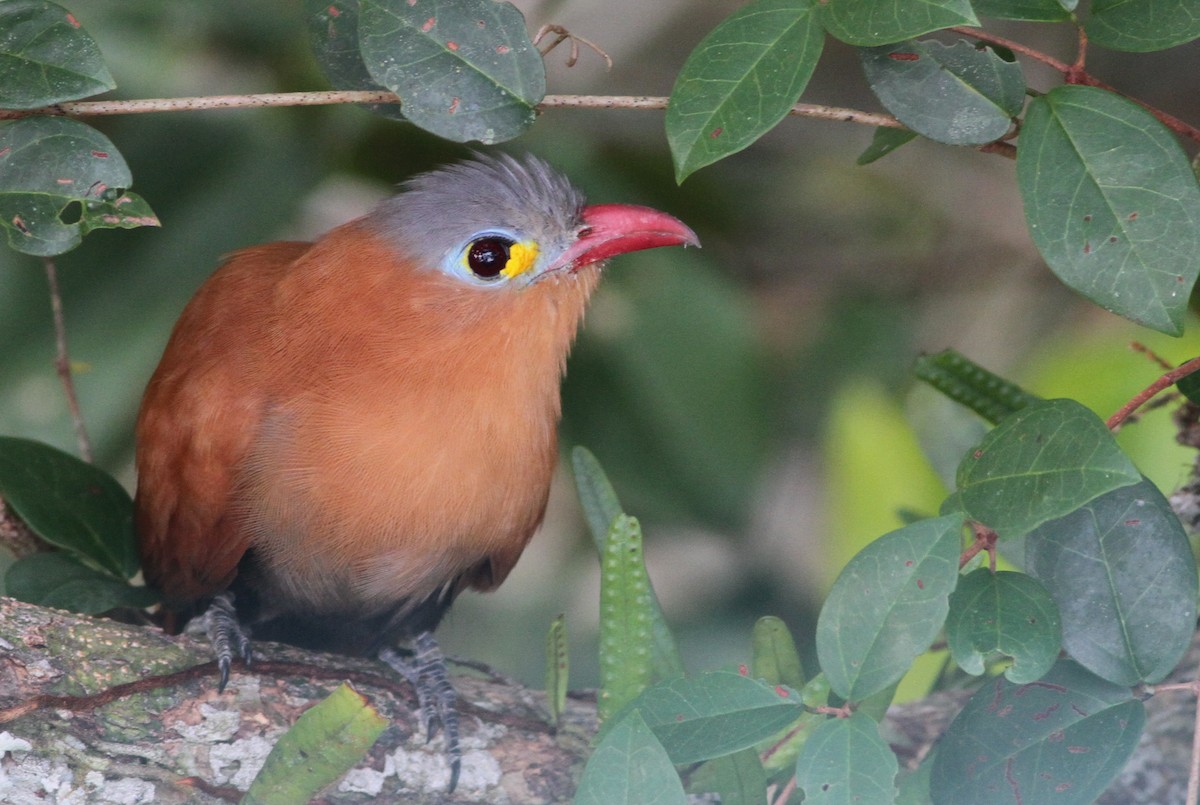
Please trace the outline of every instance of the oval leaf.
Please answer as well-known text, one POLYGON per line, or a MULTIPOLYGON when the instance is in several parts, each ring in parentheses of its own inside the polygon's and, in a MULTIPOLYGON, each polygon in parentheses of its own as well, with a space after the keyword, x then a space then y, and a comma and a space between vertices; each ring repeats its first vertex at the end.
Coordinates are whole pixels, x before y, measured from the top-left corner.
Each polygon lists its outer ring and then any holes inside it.
POLYGON ((1004 571, 994 573, 983 567, 963 577, 950 598, 951 613, 946 624, 947 639, 954 661, 971 675, 984 673, 987 654, 999 653, 1012 658, 1014 663, 1004 672, 1007 678, 1017 684, 1035 681, 1048 672, 1058 658, 1062 637, 1058 609, 1047 591, 1036 581, 1023 573, 1004 571))
POLYGON ((646 724, 638 710, 632 709, 608 731, 588 760, 575 795, 574 805, 686 805, 687 798, 682 785, 667 753, 646 724))
POLYGON ((739 9, 709 33, 692 52, 676 79, 666 114, 666 130, 675 165, 676 180, 680 182, 697 169, 745 148, 780 122, 797 101, 811 77, 823 48, 824 31, 816 20, 812 0, 756 0, 739 9))
POLYGON ((31 109, 90 96, 116 88, 96 43, 69 11, 47 0, 7 0, 0 4, 0 109, 31 109))
POLYGON ((948 597, 957 580, 957 564, 961 543, 962 517, 950 515, 918 522, 880 537, 851 559, 834 584, 819 616, 816 639, 819 662, 834 691, 847 700, 859 701, 896 683, 912 664, 913 658, 926 650, 941 629, 948 611, 948 597))
MULTIPOLYGON (((972 0, 972 5, 976 13, 981 16, 994 18, 1027 21, 1056 22, 1066 21, 1070 19, 1069 9, 1059 0, 972 0)), ((1077 0, 1068 0, 1072 10, 1077 0)))
POLYGON ((0 436, 0 494, 16 514, 43 540, 89 560, 119 579, 129 578, 137 572, 139 564, 133 525, 133 503, 126 490, 103 471, 53 447, 30 440, 0 436))
POLYGON ((543 59, 530 40, 522 14, 510 3, 491 0, 460 0, 451 3, 438 0, 361 0, 359 28, 360 50, 371 78, 401 96, 404 116, 422 128, 444 138, 462 142, 475 140, 489 144, 511 139, 532 125, 536 107, 545 94, 545 75, 543 59))
POLYGON ((1137 744, 1145 719, 1144 708, 1127 687, 1120 687, 1094 677, 1072 662, 1062 661, 1041 681, 1020 686, 998 677, 974 695, 940 739, 932 771, 931 788, 934 803, 960 805, 993 805, 998 802, 1054 803, 1064 805, 1091 804, 1123 766, 1137 744))
POLYGON ((142 608, 155 604, 157 597, 154 592, 144 587, 135 587, 110 575, 84 565, 66 553, 56 551, 32 554, 12 563, 4 577, 5 594, 28 603, 86 614, 99 614, 118 608, 142 608))
POLYGON ((1114 683, 1128 685, 1160 682, 1178 663, 1190 643, 1196 616, 1197 573, 1188 539, 1167 500, 1148 480, 1110 492, 1065 517, 1049 522, 1031 533, 1026 543, 1025 563, 1030 574, 1041 580, 1057 602, 1064 628, 1064 646, 1071 656, 1094 673, 1114 683))
POLYGON ((729 672, 710 672, 691 677, 683 677, 659 683, 649 688, 637 699, 635 706, 676 765, 691 763, 725 755, 754 745, 795 720, 803 711, 799 695, 793 690, 766 684, 743 675, 729 672))
POLYGON ((888 46, 859 50, 860 57, 871 88, 886 108, 908 127, 932 140, 954 145, 978 145, 993 141, 1005 135, 1012 126, 1012 119, 1023 107, 1025 85, 1019 64, 1004 60, 989 48, 978 49, 970 43, 961 40, 950 47, 937 42, 904 42, 888 46))
POLYGON ((0 227, 4 227, 10 247, 25 253, 40 256, 56 255, 77 247, 86 233, 97 228, 159 226, 158 220, 143 199, 124 190, 133 180, 122 156, 107 137, 83 123, 60 117, 30 117, 0 125, 0 227), (63 218, 78 219, 66 224, 63 218))
POLYGON ((1152 329, 1179 336, 1188 299, 1200 270, 1200 189, 1184 152, 1169 131, 1142 107, 1104 90, 1083 86, 1061 86, 1030 102, 1019 140, 1017 178, 1032 239, 1048 265, 1063 282, 1102 307, 1152 329))
POLYGON ((978 447, 967 454, 957 470, 957 502, 966 516, 995 530, 1001 538, 1018 538, 1046 521, 1062 516, 1109 491, 1141 482, 1141 474, 1118 446, 1102 420, 1077 401, 1062 399, 1030 404, 1007 417, 985 437, 978 447))
POLYGON ((1091 6, 1091 15, 1084 27, 1089 38, 1094 44, 1118 50, 1143 52, 1165 49, 1191 41, 1200 36, 1200 14, 1195 0, 1094 0, 1091 6))
MULTIPOLYGON (((309 34, 310 47, 321 70, 334 88, 354 90, 381 90, 386 89, 371 78, 360 52, 358 34, 358 0, 305 0, 304 6, 309 34)), ((401 106, 397 104, 374 104, 367 107, 374 113, 393 119, 404 119, 401 106)))
POLYGON ((977 26, 979 22, 968 0, 923 0, 919 2, 898 2, 894 0, 828 0, 822 3, 822 23, 831 35, 852 45, 865 46, 886 45, 952 26, 969 25, 977 26))
POLYGON ((365 698, 346 683, 342 683, 334 692, 304 713, 273 747, 258 775, 241 801, 242 805, 260 805, 308 802, 320 791, 333 783, 363 759, 389 722, 373 709, 365 698))
POLYGON ((899 768, 897 758, 880 735, 876 722, 861 713, 856 713, 848 718, 830 718, 813 732, 797 760, 796 769, 797 784, 804 792, 804 803, 811 805, 870 805, 874 803, 890 805, 896 798, 895 778, 899 768))

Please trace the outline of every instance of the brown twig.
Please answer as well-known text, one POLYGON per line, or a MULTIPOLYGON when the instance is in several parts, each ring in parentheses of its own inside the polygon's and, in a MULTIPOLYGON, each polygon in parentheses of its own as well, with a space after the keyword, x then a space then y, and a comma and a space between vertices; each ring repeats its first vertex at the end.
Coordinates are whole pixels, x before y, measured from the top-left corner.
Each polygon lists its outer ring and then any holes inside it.
POLYGON ((959 569, 964 568, 980 551, 987 551, 989 558, 989 568, 993 574, 996 570, 996 544, 998 540, 998 535, 994 530, 978 523, 970 522, 970 526, 974 535, 974 542, 964 550, 960 556, 959 569))
POLYGON ((1123 406, 1106 421, 1109 429, 1115 431, 1136 410, 1154 396, 1173 385, 1180 379, 1195 372, 1200 371, 1200 357, 1196 357, 1165 373, 1157 379, 1123 406))
POLYGON ((66 330, 55 262, 51 257, 45 257, 43 263, 47 278, 55 332, 56 350, 55 368, 63 386, 74 428, 80 455, 83 460, 90 463, 93 459, 92 450, 73 381, 73 376, 67 343, 66 330))

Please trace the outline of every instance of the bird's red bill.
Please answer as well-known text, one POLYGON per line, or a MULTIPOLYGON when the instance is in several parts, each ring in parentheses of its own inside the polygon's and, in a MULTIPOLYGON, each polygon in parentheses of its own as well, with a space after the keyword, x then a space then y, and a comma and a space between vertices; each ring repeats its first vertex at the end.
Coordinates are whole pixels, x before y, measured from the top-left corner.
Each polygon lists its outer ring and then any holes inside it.
POLYGON ((576 242, 565 250, 551 269, 574 269, 629 252, 673 245, 699 246, 699 240, 693 231, 675 217, 648 207, 618 204, 586 206, 582 213, 585 229, 576 242))

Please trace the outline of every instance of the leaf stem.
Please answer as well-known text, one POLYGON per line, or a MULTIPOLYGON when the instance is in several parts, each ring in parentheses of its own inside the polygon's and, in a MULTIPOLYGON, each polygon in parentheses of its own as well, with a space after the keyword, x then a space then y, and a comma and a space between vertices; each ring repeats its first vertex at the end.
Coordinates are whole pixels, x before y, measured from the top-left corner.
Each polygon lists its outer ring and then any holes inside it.
POLYGON ((1180 379, 1195 372, 1200 371, 1200 355, 1165 373, 1125 404, 1107 420, 1107 427, 1114 432, 1135 411, 1153 397, 1175 383, 1180 379))
POLYGON ((73 381, 73 376, 68 349, 65 322, 55 263, 51 257, 45 257, 43 263, 47 278, 55 333, 56 351, 55 367, 63 386, 74 428, 80 456, 86 462, 91 463, 93 459, 91 446, 73 381))

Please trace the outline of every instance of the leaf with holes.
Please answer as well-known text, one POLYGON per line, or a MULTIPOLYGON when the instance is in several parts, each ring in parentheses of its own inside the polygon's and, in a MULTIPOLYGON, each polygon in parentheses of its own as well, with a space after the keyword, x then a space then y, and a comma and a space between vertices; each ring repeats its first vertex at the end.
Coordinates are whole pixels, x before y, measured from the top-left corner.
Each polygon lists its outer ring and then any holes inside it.
POLYGON ((852 45, 871 46, 891 44, 952 26, 968 25, 977 26, 979 22, 968 0, 922 0, 918 2, 899 2, 895 0, 825 0, 821 4, 822 11, 821 20, 828 32, 834 37, 852 45))
POLYGON ((988 682, 970 700, 939 741, 931 777, 933 802, 960 805, 993 805, 998 802, 1055 803, 1059 805, 1087 805, 1093 802, 1122 768, 1136 746, 1145 721, 1145 710, 1128 687, 1115 685, 1095 677, 1071 661, 1061 661, 1040 681, 1019 686, 1000 677, 988 682))
POLYGON ((950 599, 951 614, 946 623, 947 641, 955 662, 968 673, 975 675, 984 674, 987 654, 998 653, 1012 658, 1013 662, 1004 675, 1015 683, 1032 682, 1044 675, 1057 660, 1061 644, 1061 626, 1058 610, 1049 593, 1036 581, 1023 573, 1004 571, 994 573, 981 567, 963 577, 950 599))
POLYGON ((1083 86, 1060 86, 1029 103, 1019 142, 1016 174, 1032 239, 1049 266, 1063 282, 1102 307, 1150 328, 1174 335, 1181 335, 1188 298, 1200 272, 1200 188, 1184 151, 1169 131, 1142 107, 1105 90, 1083 86))
POLYGON ((9 245, 18 251, 38 256, 53 256, 77 247, 85 234, 97 228, 129 228, 160 225, 158 219, 143 199, 126 190, 133 180, 124 159, 107 137, 83 123, 61 117, 30 117, 0 125, 0 226, 5 230, 9 245))
POLYGON ((529 38, 523 16, 512 4, 493 0, 361 0, 358 36, 361 54, 372 79, 400 96, 405 117, 427 131, 458 142, 477 141, 490 144, 514 138, 534 123, 536 107, 545 94, 544 60, 529 38))
POLYGON ((1117 684, 1158 683, 1173 669, 1189 646, 1196 617, 1197 571, 1187 536, 1168 502, 1152 483, 1145 481, 1107 493, 1064 517, 1051 521, 1032 532, 1026 542, 1025 564, 1030 574, 1039 579, 1057 602, 1064 629, 1064 647, 1071 656, 1094 673, 1117 684))
POLYGON ((805 89, 820 56, 825 35, 817 19, 812 0, 756 0, 740 8, 708 34, 692 52, 677 77, 664 121, 675 164, 676 180, 680 182, 696 170, 747 147, 784 118, 805 89))
POLYGON ((816 635, 818 659, 834 691, 847 700, 859 701, 885 689, 899 680, 910 667, 914 658, 928 648, 942 627, 948 611, 948 598, 958 579, 957 565, 961 544, 962 517, 951 515, 923 520, 880 537, 852 558, 837 578, 820 613, 816 635))
POLYGON ((998 139, 1006 134, 1023 105, 1025 85, 1019 64, 1002 58, 991 48, 980 48, 961 40, 949 46, 937 42, 908 41, 881 47, 859 49, 860 58, 872 90, 887 109, 909 128, 932 140, 954 145, 979 145, 998 139))
POLYGON ((68 10, 45 0, 8 0, 0 4, 0 109, 32 109, 90 96, 116 88, 96 43, 68 10))

